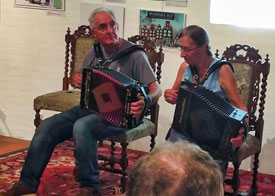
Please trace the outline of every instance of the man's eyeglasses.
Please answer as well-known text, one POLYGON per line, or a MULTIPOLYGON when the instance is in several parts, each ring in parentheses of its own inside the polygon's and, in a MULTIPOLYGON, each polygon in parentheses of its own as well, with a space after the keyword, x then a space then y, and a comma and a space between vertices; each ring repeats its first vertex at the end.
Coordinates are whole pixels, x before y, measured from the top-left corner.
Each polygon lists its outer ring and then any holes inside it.
POLYGON ((116 28, 118 24, 115 22, 113 21, 108 24, 105 23, 101 24, 96 28, 94 28, 102 32, 106 32, 108 29, 108 27, 113 30, 114 29, 116 28))

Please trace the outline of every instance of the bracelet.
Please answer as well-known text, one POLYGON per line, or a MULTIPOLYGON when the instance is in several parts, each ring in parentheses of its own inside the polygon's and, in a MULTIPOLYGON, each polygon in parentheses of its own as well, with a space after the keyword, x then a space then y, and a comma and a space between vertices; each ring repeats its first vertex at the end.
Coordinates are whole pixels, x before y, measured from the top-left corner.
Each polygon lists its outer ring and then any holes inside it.
POLYGON ((149 106, 150 104, 151 106, 152 101, 151 97, 148 95, 146 95, 145 100, 146 103, 145 104, 149 106))

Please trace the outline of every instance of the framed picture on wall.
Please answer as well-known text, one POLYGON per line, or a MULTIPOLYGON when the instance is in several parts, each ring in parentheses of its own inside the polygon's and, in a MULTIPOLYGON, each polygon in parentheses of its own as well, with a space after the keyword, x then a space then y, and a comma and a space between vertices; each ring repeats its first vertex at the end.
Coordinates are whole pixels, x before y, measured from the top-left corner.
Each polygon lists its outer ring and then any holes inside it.
POLYGON ((15 7, 20 7, 27 8, 38 9, 49 10, 64 11, 65 9, 65 0, 15 0, 15 7))
POLYGON ((186 15, 184 13, 180 13, 162 12, 158 11, 140 10, 140 25, 139 27, 140 35, 148 37, 154 40, 158 44, 169 47, 174 47, 178 45, 178 37, 181 31, 185 26, 186 15))

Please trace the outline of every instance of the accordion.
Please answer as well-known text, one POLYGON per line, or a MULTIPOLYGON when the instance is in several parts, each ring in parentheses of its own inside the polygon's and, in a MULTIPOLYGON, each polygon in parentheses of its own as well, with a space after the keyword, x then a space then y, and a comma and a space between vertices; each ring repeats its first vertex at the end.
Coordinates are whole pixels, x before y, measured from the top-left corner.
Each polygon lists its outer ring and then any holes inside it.
POLYGON ((139 117, 138 119, 133 117, 130 113, 130 103, 138 100, 137 95, 139 91, 143 97, 146 94, 143 86, 139 85, 138 82, 122 73, 120 73, 110 69, 104 68, 97 69, 93 68, 84 68, 82 75, 82 83, 80 103, 81 108, 98 113, 102 117, 111 124, 119 127, 130 128, 134 127, 141 123, 143 116, 139 117))
POLYGON ((230 160, 235 150, 230 141, 231 138, 237 136, 239 131, 244 125, 244 119, 248 113, 233 106, 228 102, 213 92, 201 86, 196 86, 192 83, 188 81, 184 81, 179 89, 172 127, 195 143, 199 145, 202 149, 206 151, 215 159, 230 160))

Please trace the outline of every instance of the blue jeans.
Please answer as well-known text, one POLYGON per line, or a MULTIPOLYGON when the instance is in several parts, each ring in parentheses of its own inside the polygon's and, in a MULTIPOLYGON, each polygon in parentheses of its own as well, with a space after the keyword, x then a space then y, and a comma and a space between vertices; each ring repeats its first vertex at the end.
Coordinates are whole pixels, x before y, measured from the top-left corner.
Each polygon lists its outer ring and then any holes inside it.
POLYGON ((82 110, 78 105, 69 110, 46 119, 40 124, 32 139, 21 174, 20 180, 31 187, 38 188, 41 176, 48 163, 54 149, 56 145, 64 141, 73 137, 75 141, 75 157, 78 163, 79 169, 79 178, 81 186, 90 186, 96 189, 100 189, 99 178, 97 152, 97 146, 98 140, 106 139, 107 138, 126 131, 126 129, 111 126, 108 122, 101 118, 99 115, 82 110))
MULTIPOLYGON (((171 128, 168 133, 166 137, 166 140, 173 142, 176 142, 178 140, 185 140, 189 141, 191 140, 187 137, 178 132, 172 128, 171 128)), ((225 178, 226 173, 228 165, 228 161, 220 160, 216 160, 214 161, 218 164, 223 175, 223 178, 225 178)))

